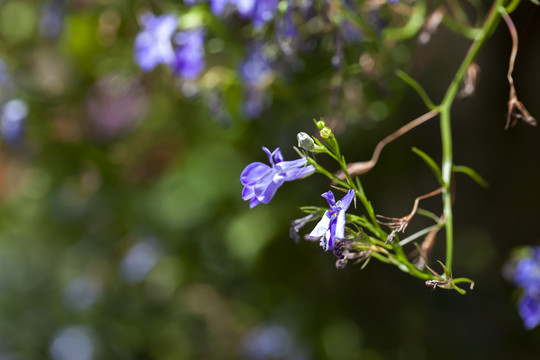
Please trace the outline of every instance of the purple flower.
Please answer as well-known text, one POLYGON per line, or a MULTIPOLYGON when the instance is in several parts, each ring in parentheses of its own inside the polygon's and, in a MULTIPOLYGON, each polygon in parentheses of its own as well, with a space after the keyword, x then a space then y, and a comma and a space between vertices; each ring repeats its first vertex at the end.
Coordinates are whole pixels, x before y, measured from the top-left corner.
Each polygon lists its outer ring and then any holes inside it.
POLYGON ((22 138, 24 127, 24 121, 28 113, 28 105, 22 100, 18 99, 14 99, 9 101, 2 107, 0 117, 0 129, 2 137, 7 143, 14 144, 22 138))
POLYGON ((266 204, 270 202, 279 187, 286 181, 293 181, 311 175, 315 170, 314 165, 307 165, 307 159, 303 158, 291 161, 284 161, 279 148, 271 152, 265 147, 262 148, 268 156, 271 166, 258 162, 251 163, 241 173, 240 180, 244 187, 242 193, 242 200, 250 200, 250 209, 261 203, 266 204))
POLYGON ((527 257, 520 260, 517 264, 514 271, 514 280, 515 284, 523 288, 526 293, 535 293, 540 299, 540 248, 535 248, 531 257, 527 257))
POLYGON ((231 2, 235 4, 240 15, 253 21, 253 26, 258 29, 262 27, 265 23, 273 19, 277 11, 278 0, 232 0, 231 2))
POLYGON ((316 238, 321 238, 321 246, 326 250, 324 251, 332 250, 336 240, 344 238, 346 218, 345 213, 349 207, 355 195, 355 191, 351 189, 341 200, 336 203, 334 195, 331 190, 320 195, 325 198, 330 206, 330 210, 325 212, 325 214, 310 234, 309 237, 316 238))
POLYGON ((272 68, 260 45, 255 44, 253 50, 249 54, 245 61, 241 64, 239 69, 242 80, 248 85, 256 87, 264 87, 272 75, 272 68))
POLYGON ((520 315, 523 320, 525 328, 529 330, 537 326, 540 322, 540 297, 536 296, 532 296, 528 294, 524 294, 520 299, 518 303, 518 308, 520 315))
POLYGON ((210 5, 211 11, 215 16, 219 16, 222 15, 226 7, 229 2, 229 0, 210 0, 210 5))
POLYGON ((256 44, 255 43, 254 48, 250 53, 247 58, 239 67, 239 71, 242 79, 245 84, 245 96, 244 109, 245 115, 249 118, 255 118, 261 113, 266 103, 269 103, 269 98, 265 91, 265 89, 270 82, 273 75, 273 71, 268 60, 265 55, 260 45, 256 44))
POLYGON ((185 79, 190 80, 197 78, 204 69, 205 64, 204 55, 204 29, 199 28, 190 30, 182 31, 175 35, 174 41, 178 46, 175 52, 176 58, 173 67, 174 72, 184 77, 185 79))
POLYGON ((147 72, 152 70, 159 64, 172 65, 176 58, 171 41, 172 37, 178 26, 178 19, 175 15, 167 14, 159 16, 155 16, 149 13, 145 13, 141 18, 141 22, 144 28, 135 38, 134 57, 137 62, 143 71, 147 72))

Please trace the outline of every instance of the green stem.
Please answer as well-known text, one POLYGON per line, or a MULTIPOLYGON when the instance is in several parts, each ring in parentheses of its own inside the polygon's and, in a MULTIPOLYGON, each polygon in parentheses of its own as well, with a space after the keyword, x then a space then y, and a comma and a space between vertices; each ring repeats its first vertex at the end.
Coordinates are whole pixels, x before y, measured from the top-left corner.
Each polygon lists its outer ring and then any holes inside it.
POLYGON ((472 64, 480 49, 488 37, 499 20, 501 15, 496 9, 503 4, 503 0, 496 0, 489 12, 483 26, 476 39, 471 45, 466 56, 449 86, 440 106, 440 121, 442 148, 442 176, 444 188, 443 195, 443 209, 445 218, 446 238, 446 267, 450 272, 452 267, 453 247, 453 223, 451 193, 450 187, 452 174, 453 160, 450 110, 453 102, 469 66, 472 64))

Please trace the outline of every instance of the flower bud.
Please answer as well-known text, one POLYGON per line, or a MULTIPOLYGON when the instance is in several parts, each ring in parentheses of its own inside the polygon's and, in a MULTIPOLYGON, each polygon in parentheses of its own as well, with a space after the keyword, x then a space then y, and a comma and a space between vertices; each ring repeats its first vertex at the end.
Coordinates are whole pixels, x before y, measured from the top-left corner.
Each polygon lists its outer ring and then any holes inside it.
POLYGON ((322 118, 318 121, 314 119, 315 124, 318 129, 321 130, 326 127, 325 123, 323 118, 322 118))
POLYGON ((325 127, 320 130, 320 136, 325 139, 327 139, 331 137, 332 136, 332 132, 330 128, 326 127, 325 127))
POLYGON ((321 146, 317 145, 311 136, 303 132, 297 133, 298 147, 307 151, 316 152, 325 152, 325 148, 321 146))

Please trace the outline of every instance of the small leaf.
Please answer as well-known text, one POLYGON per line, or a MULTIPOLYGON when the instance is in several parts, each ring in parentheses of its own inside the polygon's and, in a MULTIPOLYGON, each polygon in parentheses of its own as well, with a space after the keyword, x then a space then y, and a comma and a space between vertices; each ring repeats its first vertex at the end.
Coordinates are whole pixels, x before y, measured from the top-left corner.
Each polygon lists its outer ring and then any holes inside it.
POLYGON ((482 187, 487 188, 489 187, 489 183, 485 180, 475 171, 471 168, 466 166, 453 166, 452 170, 454 171, 452 172, 459 172, 463 173, 467 175, 482 187))
POLYGON ((415 90, 421 98, 427 107, 431 110, 435 109, 436 107, 427 94, 420 84, 414 79, 410 76, 404 72, 400 70, 396 70, 396 75, 415 90))
POLYGON ((413 147, 412 151, 422 158, 425 162, 431 169, 434 173, 438 180, 441 185, 444 186, 444 183, 442 177, 442 173, 440 168, 434 160, 428 155, 422 151, 417 148, 413 147))

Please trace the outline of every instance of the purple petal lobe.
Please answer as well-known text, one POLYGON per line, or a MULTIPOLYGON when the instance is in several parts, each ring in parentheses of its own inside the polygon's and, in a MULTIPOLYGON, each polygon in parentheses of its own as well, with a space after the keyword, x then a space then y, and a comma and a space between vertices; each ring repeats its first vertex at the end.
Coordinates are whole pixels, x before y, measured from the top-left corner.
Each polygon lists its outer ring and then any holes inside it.
POLYGON ((338 207, 342 210, 345 211, 348 209, 355 195, 355 191, 351 189, 336 205, 338 207))
POLYGON ((322 194, 321 196, 326 199, 331 208, 335 206, 336 205, 335 200, 335 199, 334 195, 332 191, 328 191, 328 192, 322 194))
POLYGON ((259 179, 271 169, 269 166, 260 162, 253 162, 247 166, 241 173, 240 180, 243 185, 255 185, 259 179))

